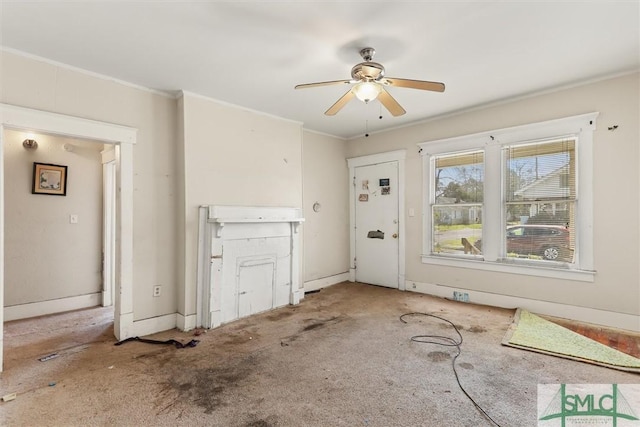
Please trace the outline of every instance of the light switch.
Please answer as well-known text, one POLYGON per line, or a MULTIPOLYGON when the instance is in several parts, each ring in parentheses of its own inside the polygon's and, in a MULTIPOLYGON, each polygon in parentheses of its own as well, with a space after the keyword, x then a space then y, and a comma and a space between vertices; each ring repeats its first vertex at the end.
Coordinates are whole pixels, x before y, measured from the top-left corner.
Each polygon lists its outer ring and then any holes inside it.
POLYGON ((414 217, 415 215, 415 209, 413 208, 409 208, 408 211, 408 216, 410 217, 414 217))
POLYGON ((78 222, 78 215, 76 214, 72 214, 69 216, 69 220, 71 224, 77 224, 78 222))

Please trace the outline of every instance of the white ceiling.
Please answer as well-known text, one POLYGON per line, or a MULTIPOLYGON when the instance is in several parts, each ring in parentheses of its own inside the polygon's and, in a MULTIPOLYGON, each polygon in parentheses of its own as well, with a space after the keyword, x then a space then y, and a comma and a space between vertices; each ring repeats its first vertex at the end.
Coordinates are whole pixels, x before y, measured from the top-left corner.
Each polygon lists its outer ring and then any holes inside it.
POLYGON ((303 123, 305 128, 347 138, 384 129, 527 94, 640 69, 640 1, 547 1, 363 2, 265 1, 255 2, 179 1, 0 1, 0 44, 6 50, 17 50, 149 88, 172 93, 183 90, 303 123), (369 45, 377 50, 374 60, 385 65, 387 76, 445 82, 446 92, 438 93, 399 88, 388 89, 407 111, 406 115, 393 118, 376 101, 366 105, 355 99, 333 118, 322 113, 346 91, 345 85, 293 90, 295 84, 350 78, 351 67, 361 61, 358 50, 369 45))

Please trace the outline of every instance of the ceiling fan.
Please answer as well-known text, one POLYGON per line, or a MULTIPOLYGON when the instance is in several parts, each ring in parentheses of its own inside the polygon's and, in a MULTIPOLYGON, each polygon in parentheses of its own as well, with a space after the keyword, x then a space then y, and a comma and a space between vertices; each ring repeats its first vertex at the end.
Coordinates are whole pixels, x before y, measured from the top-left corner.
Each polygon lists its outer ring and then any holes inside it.
POLYGON ((355 85, 326 111, 325 115, 333 116, 337 113, 351 100, 355 97, 366 103, 377 98, 393 116, 399 116, 406 113, 402 106, 395 100, 385 88, 385 86, 390 86, 441 92, 445 90, 444 83, 427 81, 385 77, 385 69, 383 65, 372 61, 375 52, 375 48, 367 47, 360 50, 360 54, 364 61, 355 65, 351 71, 352 79, 321 82, 297 85, 294 89, 300 89, 321 86, 344 84, 355 85))

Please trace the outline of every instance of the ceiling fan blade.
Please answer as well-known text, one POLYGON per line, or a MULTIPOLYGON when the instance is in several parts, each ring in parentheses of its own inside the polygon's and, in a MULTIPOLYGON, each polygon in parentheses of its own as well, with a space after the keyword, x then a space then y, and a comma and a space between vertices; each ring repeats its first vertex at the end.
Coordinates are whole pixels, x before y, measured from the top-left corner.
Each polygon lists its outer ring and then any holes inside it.
POLYGON ((354 93, 350 90, 346 93, 324 113, 325 115, 332 116, 339 112, 349 101, 355 97, 354 93))
POLYGON ((393 116, 399 116, 405 114, 406 112, 398 102, 383 88, 382 89, 377 98, 384 106, 393 116))
POLYGON ((445 88, 444 83, 427 81, 416 80, 387 77, 381 80, 382 84, 398 87, 417 89, 440 92, 444 92, 445 88))
POLYGON ((301 89, 314 87, 341 84, 349 84, 354 82, 351 80, 338 80, 336 81, 332 81, 320 82, 305 84, 300 84, 295 86, 295 89, 301 89))

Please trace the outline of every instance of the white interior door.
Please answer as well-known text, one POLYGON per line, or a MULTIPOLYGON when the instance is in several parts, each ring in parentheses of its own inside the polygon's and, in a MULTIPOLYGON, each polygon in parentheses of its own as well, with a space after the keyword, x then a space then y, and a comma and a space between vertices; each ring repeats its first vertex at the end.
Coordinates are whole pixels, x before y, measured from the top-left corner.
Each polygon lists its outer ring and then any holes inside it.
POLYGON ((359 282, 385 286, 395 288, 399 288, 399 231, 398 218, 399 206, 398 161, 393 161, 378 164, 356 167, 355 172, 355 268, 355 280, 359 282))

